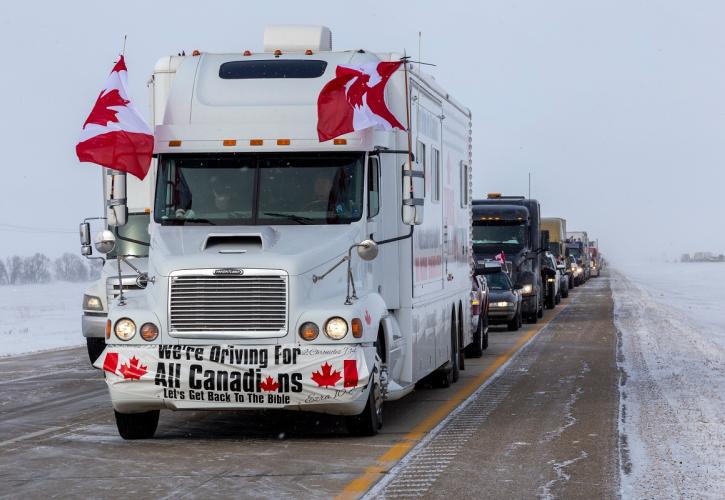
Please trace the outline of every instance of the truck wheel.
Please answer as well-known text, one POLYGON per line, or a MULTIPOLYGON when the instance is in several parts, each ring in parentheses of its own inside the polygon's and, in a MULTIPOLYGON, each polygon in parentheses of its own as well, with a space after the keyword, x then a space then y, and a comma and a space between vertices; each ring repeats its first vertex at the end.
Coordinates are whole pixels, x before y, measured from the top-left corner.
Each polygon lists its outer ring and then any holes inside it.
POLYGON ((95 338, 89 337, 86 338, 87 344, 87 349, 89 357, 91 364, 95 363, 95 362, 102 353, 106 346, 104 338, 95 338))
POLYGON ((550 285, 546 288, 548 288, 548 293, 546 298, 545 299, 545 308, 548 309, 554 309, 555 305, 555 297, 552 288, 556 288, 550 285))
POLYGON ((567 298, 569 294, 569 284, 567 283, 564 287, 562 291, 561 295, 563 298, 567 298))
POLYGON ((157 428, 159 417, 159 410, 155 410, 141 413, 124 414, 114 410, 116 422, 119 434, 124 439, 130 440, 141 439, 148 439, 153 437, 157 428))
POLYGON ((473 358, 479 358, 482 356, 484 347, 483 344, 483 338, 484 334, 483 329, 483 317, 479 315, 478 326, 476 330, 473 335, 473 342, 467 346, 465 350, 468 357, 473 358))
POLYGON ((461 357, 459 341, 459 335, 457 334, 457 330, 455 320, 455 316, 453 316, 451 323, 451 347, 452 353, 451 360, 452 366, 451 370, 453 383, 457 382, 460 377, 460 367, 459 363, 461 357))
POLYGON ((355 436, 374 436, 382 426, 383 420, 383 415, 382 410, 383 406, 382 395, 378 384, 374 383, 369 392, 368 400, 362 414, 346 417, 346 425, 349 433, 355 436))
POLYGON ((560 304, 562 296, 561 291, 555 296, 555 304, 560 304))
POLYGON ((488 318, 486 313, 480 318, 483 323, 482 329, 483 333, 482 350, 486 350, 489 345, 489 331, 488 318))

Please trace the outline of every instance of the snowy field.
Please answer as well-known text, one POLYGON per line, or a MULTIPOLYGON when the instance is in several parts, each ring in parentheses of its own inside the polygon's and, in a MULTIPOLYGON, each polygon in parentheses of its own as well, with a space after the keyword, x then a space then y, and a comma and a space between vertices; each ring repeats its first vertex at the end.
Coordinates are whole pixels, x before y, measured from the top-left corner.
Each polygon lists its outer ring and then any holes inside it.
POLYGON ((620 422, 622 457, 622 493, 624 498, 722 498, 725 490, 725 306, 725 264, 711 263, 622 265, 613 273, 612 284, 615 306, 615 323, 621 334, 619 360, 623 383, 621 387, 620 422))
POLYGON ((35 285, 0 286, 0 356, 11 355, 47 349, 85 345, 85 341, 81 332, 82 296, 87 283, 56 282, 47 284, 35 285))

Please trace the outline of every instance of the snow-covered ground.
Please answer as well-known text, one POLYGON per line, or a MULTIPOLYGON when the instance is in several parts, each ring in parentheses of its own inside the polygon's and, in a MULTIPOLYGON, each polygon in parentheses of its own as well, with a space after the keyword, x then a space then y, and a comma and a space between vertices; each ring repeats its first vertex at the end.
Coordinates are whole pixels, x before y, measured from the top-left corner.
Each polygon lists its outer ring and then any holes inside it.
POLYGON ((621 334, 618 360, 622 375, 620 411, 622 493, 624 498, 722 498, 725 491, 725 306, 725 264, 712 263, 670 264, 631 264, 619 267, 611 279, 615 306, 615 323, 621 334))
POLYGON ((35 285, 0 286, 0 356, 11 355, 41 350, 84 345, 85 341, 81 332, 82 296, 87 283, 54 282, 49 284, 35 285))

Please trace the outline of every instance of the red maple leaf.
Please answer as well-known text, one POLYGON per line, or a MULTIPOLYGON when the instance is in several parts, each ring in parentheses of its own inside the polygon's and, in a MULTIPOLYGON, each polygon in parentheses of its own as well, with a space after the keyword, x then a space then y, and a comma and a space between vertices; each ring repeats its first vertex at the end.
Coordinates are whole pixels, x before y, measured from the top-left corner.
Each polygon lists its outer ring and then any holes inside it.
POLYGON ((130 102, 122 97, 116 88, 104 94, 105 90, 101 92, 92 110, 84 124, 83 128, 90 123, 106 126, 110 122, 118 122, 117 115, 118 111, 109 108, 116 106, 124 106, 130 102))
POLYGON ((265 391, 270 392, 276 391, 279 387, 279 384, 270 376, 269 376, 260 384, 260 388, 265 391))
POLYGON ((138 360, 134 355, 128 362, 128 364, 124 364, 120 367, 119 372, 123 375, 124 379, 133 379, 137 380, 147 373, 147 366, 140 365, 138 360))
POLYGON ((317 383, 319 387, 330 387, 335 385, 342 377, 339 370, 332 371, 332 366, 327 362, 321 366, 321 372, 316 371, 312 373, 311 378, 313 381, 317 383))
POLYGON ((372 319, 370 314, 366 309, 364 318, 367 325, 371 325, 371 323, 372 319))

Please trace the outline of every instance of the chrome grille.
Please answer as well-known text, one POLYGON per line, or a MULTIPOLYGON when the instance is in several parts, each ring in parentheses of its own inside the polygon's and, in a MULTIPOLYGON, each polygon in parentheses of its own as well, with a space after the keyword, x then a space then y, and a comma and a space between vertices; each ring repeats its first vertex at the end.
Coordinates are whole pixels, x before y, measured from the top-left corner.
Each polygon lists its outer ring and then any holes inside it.
POLYGON ((169 316, 170 331, 172 335, 181 336, 225 337, 236 336, 272 337, 285 335, 287 328, 287 276, 279 271, 257 270, 246 270, 240 275, 213 275, 214 270, 172 272, 170 285, 169 316))

